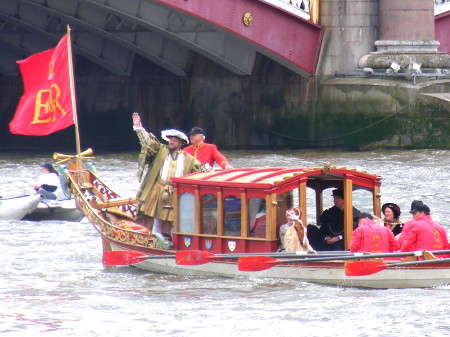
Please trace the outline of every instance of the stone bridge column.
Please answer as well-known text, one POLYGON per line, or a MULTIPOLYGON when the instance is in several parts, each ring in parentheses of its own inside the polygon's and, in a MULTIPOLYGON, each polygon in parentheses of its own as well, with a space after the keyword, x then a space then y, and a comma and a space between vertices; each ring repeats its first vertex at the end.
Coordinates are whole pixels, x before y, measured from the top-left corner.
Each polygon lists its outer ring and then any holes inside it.
POLYGON ((450 67, 450 57, 446 54, 438 52, 439 41, 435 41, 434 0, 379 0, 379 39, 374 44, 377 50, 369 55, 362 57, 359 63, 360 68, 367 67, 388 70, 392 63, 394 62, 400 65, 399 72, 406 72, 419 71, 411 66, 414 64, 421 65, 421 72, 440 72, 440 69, 450 67))

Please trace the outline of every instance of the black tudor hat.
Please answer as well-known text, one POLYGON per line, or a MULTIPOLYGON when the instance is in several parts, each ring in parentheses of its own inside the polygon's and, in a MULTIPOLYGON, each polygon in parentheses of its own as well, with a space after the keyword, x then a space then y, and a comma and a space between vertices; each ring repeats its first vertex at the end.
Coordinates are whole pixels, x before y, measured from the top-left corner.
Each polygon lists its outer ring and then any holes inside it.
POLYGON ((427 214, 431 213, 430 212, 430 208, 425 204, 421 201, 417 200, 415 200, 411 203, 411 207, 410 212, 412 214, 416 212, 423 212, 427 214))
POLYGON ((332 197, 337 196, 343 199, 344 197, 343 190, 341 188, 337 188, 332 191, 332 196, 334 196, 332 197))
POLYGON ((204 130, 202 128, 198 127, 194 127, 187 133, 190 134, 201 134, 206 136, 206 134, 204 130))
POLYGON ((382 205, 382 213, 384 214, 386 208, 390 208, 392 211, 394 215, 394 218, 398 218, 400 216, 401 212, 400 208, 397 204, 391 203, 386 203, 382 205))

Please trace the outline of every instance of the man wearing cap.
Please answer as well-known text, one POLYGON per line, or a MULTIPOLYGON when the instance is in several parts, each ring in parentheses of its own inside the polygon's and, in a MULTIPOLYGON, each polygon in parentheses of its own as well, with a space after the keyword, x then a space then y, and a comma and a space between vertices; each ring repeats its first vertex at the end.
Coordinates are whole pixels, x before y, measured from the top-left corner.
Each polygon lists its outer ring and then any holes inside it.
MULTIPOLYGON (((319 219, 320 231, 324 245, 320 248, 323 250, 344 250, 344 200, 343 191, 340 187, 332 191, 334 206, 324 211, 319 219)), ((360 211, 353 207, 353 214, 354 220, 359 215, 360 211)), ((354 222, 354 229, 358 225, 354 222)))
POLYGON ((189 133, 190 142, 193 144, 188 146, 183 150, 187 153, 191 155, 202 163, 207 164, 212 167, 215 161, 222 169, 234 169, 228 162, 226 158, 218 150, 216 145, 204 142, 206 136, 205 132, 202 128, 198 127, 193 127, 189 133))
POLYGON ((430 208, 421 201, 416 200, 412 202, 410 212, 413 216, 412 220, 405 223, 404 228, 400 236, 399 241, 401 246, 400 251, 402 252, 419 251, 426 250, 430 251, 437 250, 446 250, 450 248, 445 228, 432 220, 430 214, 430 208))
POLYGON ((361 213, 357 215, 358 221, 358 227, 353 232, 352 239, 350 245, 350 252, 363 252, 380 253, 393 252, 399 249, 400 245, 389 228, 376 224, 373 220, 373 216, 368 213, 361 213))
POLYGON ((163 226, 165 221, 169 222, 173 222, 173 211, 172 204, 173 192, 170 177, 178 177, 190 173, 203 170, 203 165, 190 155, 181 150, 181 146, 188 143, 187 135, 175 129, 165 130, 161 132, 161 137, 168 142, 168 145, 161 144, 153 134, 147 132, 142 126, 139 114, 135 112, 132 117, 133 121, 133 127, 136 132, 142 146, 139 158, 139 166, 137 176, 140 182, 142 179, 143 173, 146 163, 149 167, 138 191, 137 196, 140 203, 139 211, 146 221, 145 216, 154 218, 152 233, 162 233, 163 226))

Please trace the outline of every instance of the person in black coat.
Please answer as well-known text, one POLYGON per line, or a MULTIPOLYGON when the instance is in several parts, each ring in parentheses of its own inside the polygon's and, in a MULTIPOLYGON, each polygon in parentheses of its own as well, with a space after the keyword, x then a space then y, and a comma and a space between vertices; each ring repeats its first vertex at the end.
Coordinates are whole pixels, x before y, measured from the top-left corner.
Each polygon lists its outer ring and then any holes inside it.
MULTIPOLYGON (((323 242, 321 250, 328 250, 333 251, 340 250, 344 250, 344 203, 343 190, 339 188, 332 191, 334 206, 324 211, 319 220, 321 237, 323 238, 323 242)), ((353 208, 353 218, 355 219, 361 212, 354 207, 353 208)), ((354 221, 353 228, 354 230, 357 226, 357 222, 354 221)))

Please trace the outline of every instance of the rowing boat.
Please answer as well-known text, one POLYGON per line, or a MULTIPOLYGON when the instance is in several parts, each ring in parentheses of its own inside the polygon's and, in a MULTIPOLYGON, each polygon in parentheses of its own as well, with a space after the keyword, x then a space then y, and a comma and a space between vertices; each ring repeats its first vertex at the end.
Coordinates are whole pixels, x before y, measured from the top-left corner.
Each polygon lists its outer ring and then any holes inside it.
POLYGON ((101 236, 103 245, 103 261, 105 265, 128 264, 153 272, 183 275, 231 277, 256 277, 290 279, 330 285, 372 288, 398 288, 431 287, 450 283, 450 263, 445 259, 438 259, 432 254, 410 253, 406 265, 399 262, 402 256, 392 255, 386 264, 374 256, 351 255, 347 252, 333 253, 325 259, 319 254, 296 259, 276 252, 279 244, 278 227, 285 220, 285 210, 296 204, 303 209, 302 219, 304 223, 317 221, 323 210, 323 193, 333 188, 342 188, 344 192, 344 237, 346 250, 350 243, 353 227, 353 199, 363 208, 380 217, 380 195, 381 177, 358 170, 334 167, 327 163, 321 168, 244 168, 193 173, 182 177, 172 179, 175 196, 174 209, 175 217, 172 241, 160 234, 154 234, 136 222, 138 206, 136 198, 123 199, 89 170, 69 170, 69 184, 77 204, 101 236), (129 254, 142 254, 146 258, 130 260, 124 258, 118 263, 111 262, 111 254, 129 254), (198 258, 193 252, 213 254, 212 258, 207 261, 198 258), (247 267, 241 265, 249 258, 260 265, 247 267), (279 262, 262 261, 260 257, 268 255, 279 262), (190 259, 176 258, 177 254, 189 254, 190 259), (357 272, 348 273, 349 266, 357 267, 357 272), (363 272, 368 267, 376 269, 368 273, 363 272), (426 259, 435 259, 440 261, 430 263, 426 259), (261 263, 271 264, 260 269, 261 263))
POLYGON ((68 221, 79 222, 85 215, 78 209, 74 200, 72 199, 65 199, 63 200, 42 200, 32 212, 27 214, 23 218, 23 220, 32 221, 43 221, 47 220, 58 221, 68 221))
POLYGON ((0 198, 0 220, 19 220, 36 209, 38 205, 41 200, 41 196, 36 194, 31 195, 27 195, 14 197, 10 197, 0 198))
MULTIPOLYGON (((64 199, 52 200, 42 200, 33 211, 25 215, 21 220, 36 221, 66 221, 79 222, 84 218, 84 214, 77 206, 75 201, 72 197, 67 184, 68 174, 66 166, 60 161, 57 169, 60 175, 60 179, 61 189, 64 195, 64 199)), ((56 152, 53 156, 54 160, 58 159, 69 160, 73 157, 57 153, 56 152)), ((91 162, 86 162, 85 165, 88 170, 95 172, 95 165, 91 162)), ((83 155, 92 153, 91 148, 83 153, 83 155)))

